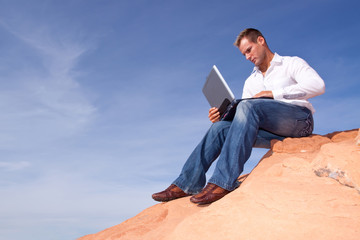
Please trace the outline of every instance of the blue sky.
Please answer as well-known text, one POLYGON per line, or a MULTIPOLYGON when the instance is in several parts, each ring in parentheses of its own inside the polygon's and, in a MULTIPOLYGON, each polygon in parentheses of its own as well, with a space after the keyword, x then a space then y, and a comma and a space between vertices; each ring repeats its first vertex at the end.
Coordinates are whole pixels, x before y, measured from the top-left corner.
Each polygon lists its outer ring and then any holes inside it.
MULTIPOLYGON (((151 193, 165 189, 177 175, 182 165, 210 125, 207 115, 209 107, 201 91, 205 79, 213 64, 217 65, 235 94, 240 97, 243 83, 253 67, 232 44, 239 32, 248 26, 260 29, 266 37, 271 49, 281 55, 301 56, 326 80, 326 94, 311 100, 315 108, 315 132, 321 134, 335 131, 359 128, 360 111, 358 107, 360 83, 357 71, 360 64, 359 50, 360 22, 358 11, 360 5, 359 1, 284 1, 221 1, 99 0, 31 0, 0 0, 0 113, 0 240, 36 239, 41 240, 74 239, 120 223, 155 203, 151 198, 151 193)), ((266 151, 256 148, 247 164, 246 171, 250 170, 266 151)))

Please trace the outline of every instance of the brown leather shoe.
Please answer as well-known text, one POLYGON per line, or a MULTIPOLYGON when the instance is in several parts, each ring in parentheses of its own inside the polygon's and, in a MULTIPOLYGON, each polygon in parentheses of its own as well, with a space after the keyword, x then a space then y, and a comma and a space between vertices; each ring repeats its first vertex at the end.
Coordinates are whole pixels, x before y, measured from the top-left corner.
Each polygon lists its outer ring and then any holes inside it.
POLYGON ((152 197, 154 200, 164 202, 188 196, 190 196, 191 195, 184 192, 184 191, 175 185, 173 184, 171 184, 167 189, 161 192, 152 194, 152 197))
POLYGON ((190 198, 190 201, 197 204, 207 204, 211 203, 220 199, 230 192, 231 191, 229 191, 218 186, 212 183, 208 183, 206 187, 198 194, 190 198))

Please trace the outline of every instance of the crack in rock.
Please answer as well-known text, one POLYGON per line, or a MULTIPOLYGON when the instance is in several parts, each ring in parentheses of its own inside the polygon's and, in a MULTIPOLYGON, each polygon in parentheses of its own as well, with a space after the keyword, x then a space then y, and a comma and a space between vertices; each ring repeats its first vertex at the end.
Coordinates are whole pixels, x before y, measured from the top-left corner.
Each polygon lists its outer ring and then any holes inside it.
POLYGON ((347 187, 353 188, 357 190, 360 195, 360 188, 354 184, 352 180, 347 176, 346 172, 343 171, 339 169, 331 169, 327 167, 324 168, 321 168, 314 170, 314 173, 319 177, 327 177, 331 178, 335 180, 341 184, 347 187))

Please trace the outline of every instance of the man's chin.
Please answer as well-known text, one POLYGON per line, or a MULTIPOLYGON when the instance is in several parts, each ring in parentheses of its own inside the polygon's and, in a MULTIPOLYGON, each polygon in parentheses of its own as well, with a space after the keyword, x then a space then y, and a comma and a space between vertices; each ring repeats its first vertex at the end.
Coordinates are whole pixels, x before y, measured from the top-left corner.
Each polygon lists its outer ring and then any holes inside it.
POLYGON ((260 61, 256 60, 252 63, 257 67, 258 67, 263 63, 260 61))

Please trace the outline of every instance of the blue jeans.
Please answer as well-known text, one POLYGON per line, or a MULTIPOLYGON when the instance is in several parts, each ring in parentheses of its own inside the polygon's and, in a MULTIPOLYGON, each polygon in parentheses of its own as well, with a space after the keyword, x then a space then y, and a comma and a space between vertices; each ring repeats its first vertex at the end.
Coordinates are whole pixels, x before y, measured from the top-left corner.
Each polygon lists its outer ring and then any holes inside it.
POLYGON ((253 147, 257 147, 270 148, 270 140, 275 139, 283 140, 286 137, 303 137, 308 136, 312 133, 313 127, 313 120, 311 111, 307 108, 270 99, 253 99, 241 101, 237 107, 235 118, 231 121, 220 121, 213 124, 212 125, 202 140, 194 150, 184 165, 180 175, 173 183, 190 195, 200 192, 203 188, 206 182, 206 173, 212 163, 218 158, 218 160, 212 176, 209 180, 209 183, 213 183, 221 187, 230 191, 234 190, 239 184, 237 179, 243 170, 244 165, 250 156, 253 147))

